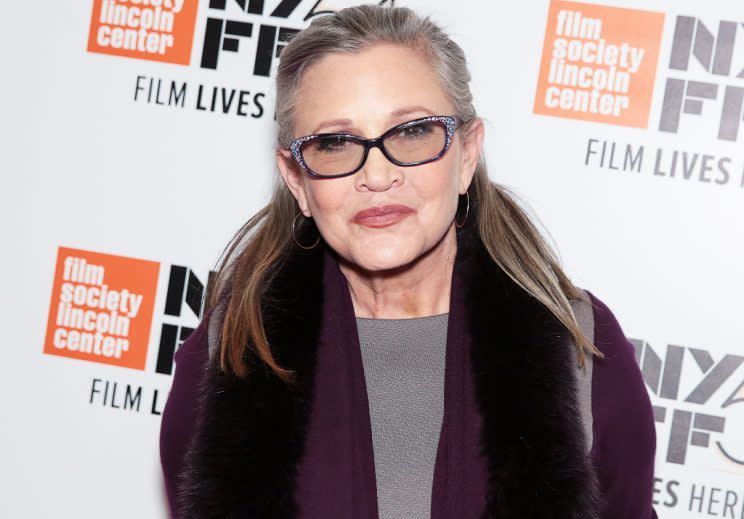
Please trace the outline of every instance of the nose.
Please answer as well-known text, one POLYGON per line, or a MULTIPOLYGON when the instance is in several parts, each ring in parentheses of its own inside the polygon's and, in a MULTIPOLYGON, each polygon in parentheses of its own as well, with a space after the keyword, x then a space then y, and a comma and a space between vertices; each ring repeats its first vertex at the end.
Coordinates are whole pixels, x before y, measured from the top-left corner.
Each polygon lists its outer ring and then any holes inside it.
POLYGON ((404 181, 404 174, 401 167, 394 164, 387 159, 379 148, 375 147, 370 149, 365 163, 361 170, 355 175, 355 186, 358 191, 385 191, 393 187, 399 187, 403 185, 404 181))

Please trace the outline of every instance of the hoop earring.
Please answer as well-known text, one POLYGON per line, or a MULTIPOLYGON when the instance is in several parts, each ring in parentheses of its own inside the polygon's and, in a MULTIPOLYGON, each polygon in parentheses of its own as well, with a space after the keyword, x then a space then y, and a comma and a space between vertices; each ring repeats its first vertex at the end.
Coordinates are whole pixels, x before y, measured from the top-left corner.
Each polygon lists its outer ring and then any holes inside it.
POLYGON ((297 240, 296 233, 296 225, 298 216, 304 216, 300 211, 295 217, 292 222, 291 231, 292 237, 297 246, 303 249, 308 250, 312 249, 317 246, 320 240, 320 233, 317 238, 313 244, 309 246, 303 245, 297 240))
MULTIPOLYGON (((457 228, 462 228, 464 225, 467 219, 469 212, 469 192, 466 191, 466 198, 467 202, 465 216, 460 224, 457 221, 457 214, 455 217, 455 223, 457 228)), ((458 203, 458 207, 459 209, 459 205, 458 203)))

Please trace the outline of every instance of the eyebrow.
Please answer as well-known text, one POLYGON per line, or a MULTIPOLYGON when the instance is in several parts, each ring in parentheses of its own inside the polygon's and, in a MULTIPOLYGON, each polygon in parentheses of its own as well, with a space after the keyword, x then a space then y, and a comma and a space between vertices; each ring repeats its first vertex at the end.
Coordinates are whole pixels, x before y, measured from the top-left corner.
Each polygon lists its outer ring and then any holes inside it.
MULTIPOLYGON (((428 115, 436 115, 429 109, 420 105, 415 105, 406 107, 398 108, 390 112, 389 121, 413 113, 422 112, 428 115)), ((340 118, 338 119, 332 119, 320 122, 312 131, 311 134, 318 134, 322 128, 330 126, 340 126, 344 128, 352 128, 352 121, 347 118, 340 118)))

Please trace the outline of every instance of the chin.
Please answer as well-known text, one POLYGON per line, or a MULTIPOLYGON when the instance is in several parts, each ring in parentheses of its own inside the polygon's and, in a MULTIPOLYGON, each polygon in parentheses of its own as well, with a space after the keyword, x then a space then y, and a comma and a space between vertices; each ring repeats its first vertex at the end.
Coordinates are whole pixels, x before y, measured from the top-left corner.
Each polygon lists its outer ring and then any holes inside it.
POLYGON ((356 260, 355 263, 361 268, 368 271, 382 271, 394 269, 405 266, 415 260, 418 256, 415 252, 408 247, 403 248, 393 247, 377 247, 359 251, 354 255, 356 260))

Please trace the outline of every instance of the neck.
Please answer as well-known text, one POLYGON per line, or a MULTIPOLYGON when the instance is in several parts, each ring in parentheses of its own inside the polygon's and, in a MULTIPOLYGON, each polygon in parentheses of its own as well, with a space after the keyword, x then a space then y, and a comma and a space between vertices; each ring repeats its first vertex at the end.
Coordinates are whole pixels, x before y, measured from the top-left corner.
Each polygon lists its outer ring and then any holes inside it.
POLYGON ((455 229, 453 224, 440 241, 428 251, 410 263, 393 269, 372 272, 366 271, 344 261, 340 260, 340 268, 348 283, 356 317, 364 317, 392 319, 421 317, 446 313, 449 309, 451 282, 457 248, 455 229))

